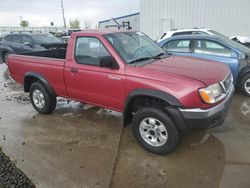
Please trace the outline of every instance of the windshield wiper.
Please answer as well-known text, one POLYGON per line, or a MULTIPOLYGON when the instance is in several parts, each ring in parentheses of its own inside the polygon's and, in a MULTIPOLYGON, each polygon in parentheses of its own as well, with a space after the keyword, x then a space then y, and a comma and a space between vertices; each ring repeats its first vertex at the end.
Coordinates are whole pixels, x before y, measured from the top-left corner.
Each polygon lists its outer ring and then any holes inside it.
POLYGON ((129 62, 128 64, 130 64, 142 61, 148 60, 154 58, 152 57, 142 57, 144 58, 139 58, 129 62))
POLYGON ((161 53, 153 57, 155 59, 161 59, 161 56, 167 54, 165 53, 161 53))

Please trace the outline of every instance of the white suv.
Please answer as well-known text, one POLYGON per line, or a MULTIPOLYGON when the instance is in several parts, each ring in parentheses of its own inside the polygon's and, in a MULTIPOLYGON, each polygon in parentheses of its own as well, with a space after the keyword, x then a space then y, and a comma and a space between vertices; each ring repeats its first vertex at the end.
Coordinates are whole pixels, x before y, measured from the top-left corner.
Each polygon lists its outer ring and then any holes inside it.
POLYGON ((159 42, 165 39, 169 38, 173 36, 182 35, 199 34, 204 34, 220 36, 226 37, 224 35, 216 31, 210 29, 202 28, 194 28, 192 29, 180 29, 182 30, 174 29, 172 30, 164 33, 158 42, 159 42))

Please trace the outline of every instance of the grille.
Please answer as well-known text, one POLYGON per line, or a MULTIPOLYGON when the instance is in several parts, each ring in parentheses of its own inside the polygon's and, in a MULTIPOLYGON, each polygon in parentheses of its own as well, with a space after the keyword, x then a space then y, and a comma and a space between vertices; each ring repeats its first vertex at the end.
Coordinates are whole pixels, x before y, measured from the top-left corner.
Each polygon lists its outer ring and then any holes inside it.
POLYGON ((223 89, 223 93, 227 94, 228 93, 230 88, 233 83, 233 76, 231 72, 221 83, 221 85, 223 89))

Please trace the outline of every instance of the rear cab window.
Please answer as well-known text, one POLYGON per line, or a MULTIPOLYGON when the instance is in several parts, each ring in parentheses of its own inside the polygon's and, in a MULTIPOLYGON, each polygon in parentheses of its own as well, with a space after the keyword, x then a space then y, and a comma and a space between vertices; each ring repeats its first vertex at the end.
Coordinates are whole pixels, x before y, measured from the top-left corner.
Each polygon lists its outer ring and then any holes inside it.
POLYGON ((103 57, 107 56, 111 56, 107 50, 103 45, 100 40, 94 37, 78 37, 76 41, 75 48, 75 53, 74 51, 75 58, 78 64, 82 64, 96 66, 100 66, 100 59, 103 57))

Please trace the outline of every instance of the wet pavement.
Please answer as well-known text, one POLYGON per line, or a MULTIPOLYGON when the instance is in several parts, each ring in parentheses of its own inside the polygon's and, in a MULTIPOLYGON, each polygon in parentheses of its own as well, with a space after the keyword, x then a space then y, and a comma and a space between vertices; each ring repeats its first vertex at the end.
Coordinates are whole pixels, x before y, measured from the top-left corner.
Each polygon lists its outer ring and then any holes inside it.
POLYGON ((11 82, 7 77, 6 65, 0 65, 0 146, 11 159, 16 161, 17 165, 34 183, 38 187, 58 187, 62 188, 71 187, 152 187, 176 187, 243 188, 250 188, 250 99, 235 93, 228 117, 222 126, 203 132, 195 132, 185 134, 178 149, 169 155, 159 156, 147 152, 140 147, 133 136, 130 127, 123 129, 122 125, 121 114, 72 101, 68 101, 62 98, 58 99, 58 104, 54 113, 50 115, 41 115, 34 110, 29 101, 29 96, 24 94, 20 85, 11 82))

